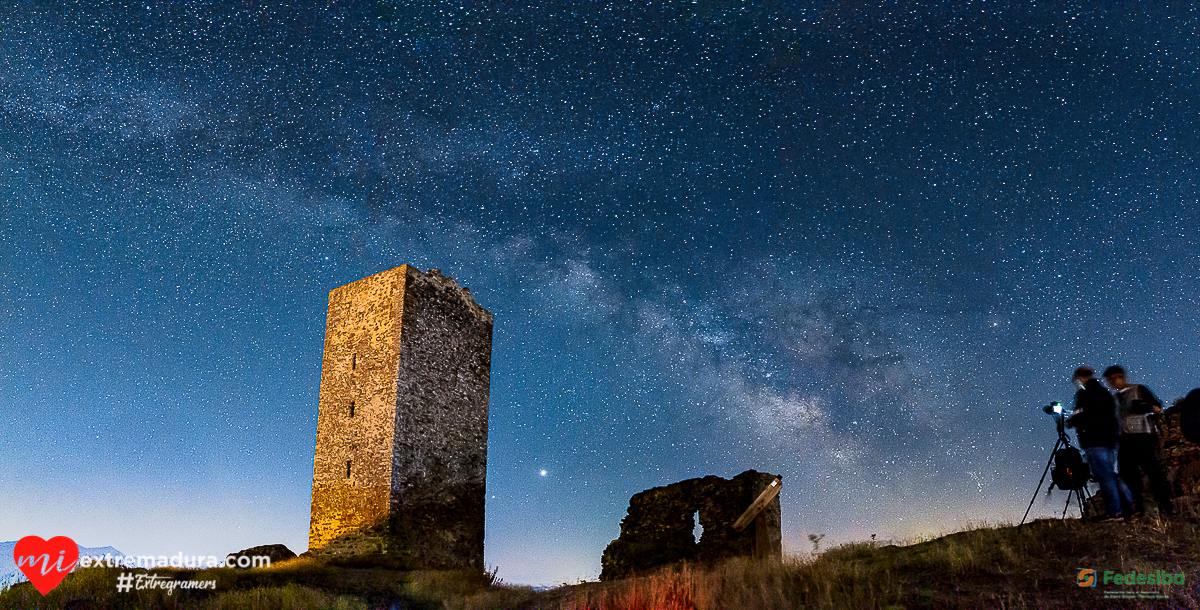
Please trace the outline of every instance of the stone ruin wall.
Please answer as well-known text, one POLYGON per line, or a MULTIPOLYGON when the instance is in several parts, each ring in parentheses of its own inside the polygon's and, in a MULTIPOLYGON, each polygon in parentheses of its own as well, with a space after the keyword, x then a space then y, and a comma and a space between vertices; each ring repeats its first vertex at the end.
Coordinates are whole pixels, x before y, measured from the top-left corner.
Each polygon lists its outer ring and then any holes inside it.
POLYGON ((428 566, 484 568, 484 516, 490 370, 493 315, 474 303, 470 292, 434 270, 428 274, 410 273, 404 296, 404 318, 400 340, 399 376, 396 387, 395 441, 391 461, 391 510, 394 519, 405 527, 412 552, 428 566))
POLYGON ((731 526, 777 476, 749 470, 729 480, 715 476, 691 479, 641 492, 631 498, 626 517, 622 520, 620 536, 607 546, 603 554, 601 580, 622 578, 681 561, 708 563, 739 556, 782 557, 782 549, 780 501, 778 495, 766 507, 759 522, 753 522, 740 533, 731 526), (698 541, 694 538, 695 518, 698 511, 703 533, 698 541))
MULTIPOLYGON (((1160 420, 1159 431, 1160 451, 1159 456, 1162 461, 1168 479, 1172 481, 1176 500, 1176 508, 1187 514, 1200 515, 1200 444, 1190 442, 1183 437, 1180 422, 1180 410, 1177 406, 1166 409, 1160 420)), ((1146 488, 1147 498, 1154 498, 1147 483, 1146 488)))
POLYGON ((474 303, 469 291, 435 269, 426 274, 406 264, 330 291, 318 416, 309 553, 322 558, 374 558, 374 562, 433 568, 482 568, 488 408, 493 315, 474 303))

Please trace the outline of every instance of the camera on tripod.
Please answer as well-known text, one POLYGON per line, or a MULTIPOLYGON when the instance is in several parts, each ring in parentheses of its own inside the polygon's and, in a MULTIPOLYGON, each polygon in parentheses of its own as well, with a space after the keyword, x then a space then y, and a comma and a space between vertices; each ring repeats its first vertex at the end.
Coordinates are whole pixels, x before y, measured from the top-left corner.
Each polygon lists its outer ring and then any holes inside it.
POLYGON ((1089 495, 1087 485, 1091 475, 1090 468, 1078 449, 1073 446, 1066 432, 1066 417, 1062 403, 1056 401, 1042 407, 1043 412, 1053 417, 1056 423, 1058 439, 1053 448, 1045 469, 1021 523, 1023 524, 1029 513, 1047 474, 1051 474, 1052 482, 1047 491, 1056 486, 1061 490, 1068 491, 1067 502, 1063 512, 1064 519, 1071 504, 1073 495, 1082 517, 1085 515, 1084 505, 1089 495))

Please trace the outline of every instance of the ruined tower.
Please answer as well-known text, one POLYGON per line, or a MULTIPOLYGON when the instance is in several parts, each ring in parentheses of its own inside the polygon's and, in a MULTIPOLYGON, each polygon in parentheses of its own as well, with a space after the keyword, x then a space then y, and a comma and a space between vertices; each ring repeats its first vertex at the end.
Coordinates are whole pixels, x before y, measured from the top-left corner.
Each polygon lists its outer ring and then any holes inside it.
POLYGON ((601 580, 611 580, 648 572, 679 561, 688 561, 710 564, 734 557, 782 558, 781 505, 778 494, 783 478, 775 475, 748 470, 728 480, 717 476, 690 479, 640 492, 631 498, 626 517, 621 522, 619 537, 607 546, 601 558, 601 580), (693 536, 697 515, 704 532, 698 541, 693 536))
POLYGON ((427 273, 406 264, 330 290, 319 401, 309 541, 310 552, 319 557, 379 557, 431 568, 482 568, 489 383, 493 315, 475 303, 469 291, 435 269, 427 273))

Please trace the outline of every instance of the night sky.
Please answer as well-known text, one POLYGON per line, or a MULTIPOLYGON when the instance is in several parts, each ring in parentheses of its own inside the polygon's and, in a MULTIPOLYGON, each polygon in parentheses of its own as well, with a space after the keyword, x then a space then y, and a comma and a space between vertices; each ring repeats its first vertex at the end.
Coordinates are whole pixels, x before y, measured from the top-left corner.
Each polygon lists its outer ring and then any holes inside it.
MULTIPOLYGON (((0 412, 0 540, 59 535, 133 554, 216 554, 272 542, 306 550, 325 312, 329 289, 405 263, 453 277, 495 316, 490 409, 486 560, 508 582, 550 585, 594 578, 633 493, 687 478, 755 469, 781 475, 785 553, 810 553, 809 534, 826 535, 821 547, 871 538, 907 540, 976 525, 1020 521, 1056 436, 1042 405, 1072 399, 1071 370, 1120 363, 1167 402, 1200 384, 1200 16, 1192 7, 1141 3, 889 2, 871 9, 854 2, 424 2, 290 7, 252 3, 15 3, 0 9, 0 412)), ((1035 514, 1060 512, 1066 496, 1057 491, 1035 514)))

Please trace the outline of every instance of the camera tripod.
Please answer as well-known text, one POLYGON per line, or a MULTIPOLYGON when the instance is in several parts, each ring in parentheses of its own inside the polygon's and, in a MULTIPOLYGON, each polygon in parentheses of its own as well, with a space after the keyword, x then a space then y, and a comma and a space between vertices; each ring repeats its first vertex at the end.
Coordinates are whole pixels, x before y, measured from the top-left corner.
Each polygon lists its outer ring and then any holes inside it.
MULTIPOLYGON (((1039 482, 1020 525, 1024 524, 1055 459, 1056 455, 1060 448, 1075 448, 1070 441, 1065 429, 1065 417, 1061 411, 1061 406, 1058 402, 1051 405, 1044 407, 1044 411, 1055 418, 1058 432, 1058 439, 1051 452, 1042 476, 1039 482)), ((1062 516, 1064 520, 1073 500, 1075 500, 1080 511, 1080 518, 1084 517, 1084 503, 1087 499, 1085 495, 1087 491, 1087 480, 1079 489, 1068 490, 1068 495, 1062 516)), ((1052 481, 1051 488, 1055 485, 1052 481)))

